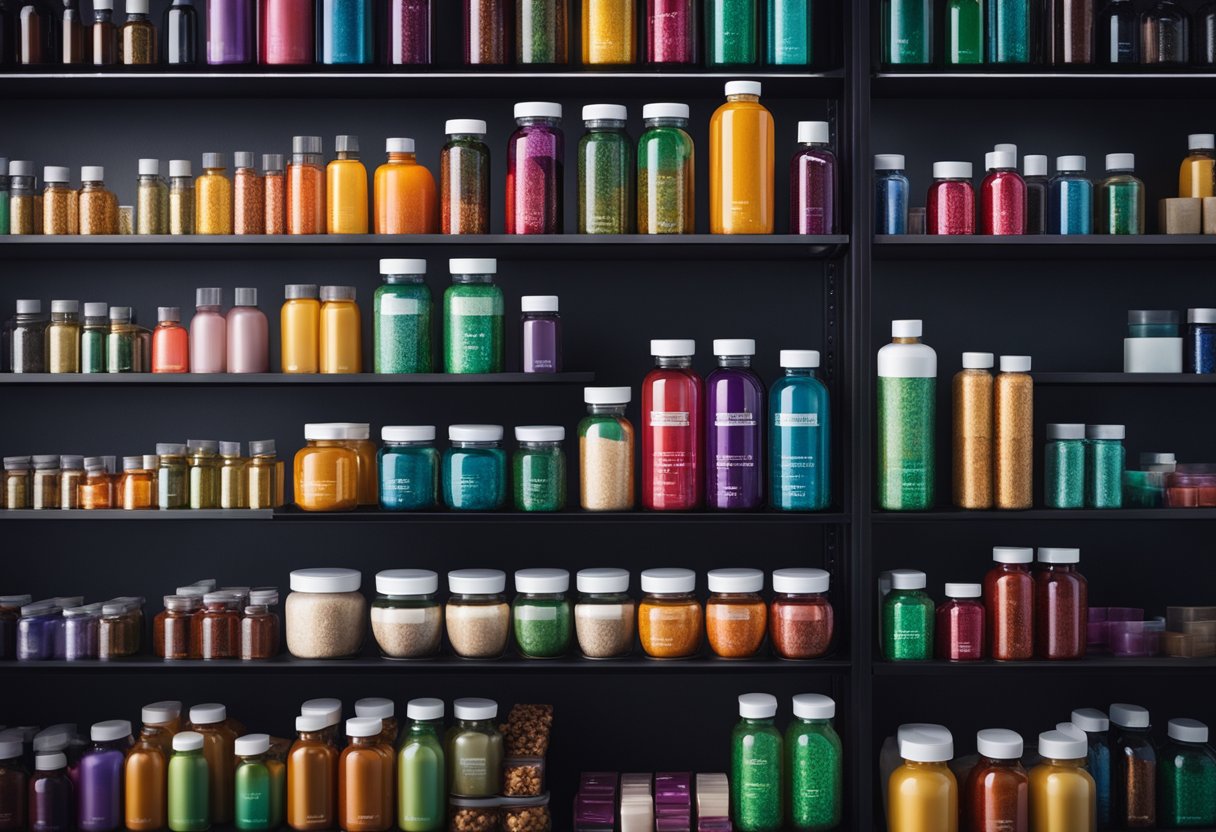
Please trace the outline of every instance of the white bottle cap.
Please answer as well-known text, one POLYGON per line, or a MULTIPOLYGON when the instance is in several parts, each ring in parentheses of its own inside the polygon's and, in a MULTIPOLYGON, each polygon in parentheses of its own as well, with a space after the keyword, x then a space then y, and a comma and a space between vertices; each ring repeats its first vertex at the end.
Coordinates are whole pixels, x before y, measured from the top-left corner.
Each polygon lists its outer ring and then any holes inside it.
POLYGON ((357 717, 364 718, 388 719, 395 716, 395 705, 392 699, 373 697, 367 697, 355 702, 354 709, 357 717))
POLYGON ((755 339, 713 339, 713 355, 718 356, 755 356, 755 339))
POLYGON ((627 119, 627 109, 624 105, 608 104, 590 104, 582 107, 582 121, 612 120, 623 121, 627 119))
POLYGON ((813 369, 820 367, 820 353, 816 350, 779 350, 779 366, 788 369, 813 369))
POLYGON ((1086 438, 1093 440, 1123 440, 1125 437, 1125 425, 1086 425, 1086 438))
POLYGON ((9 176, 34 176, 34 163, 30 161, 13 160, 8 163, 8 172, 9 176))
POLYGON ((825 695, 812 693, 796 694, 792 698, 792 711, 794 716, 804 719, 834 719, 836 708, 836 702, 830 697, 825 695))
POLYGON ((43 179, 45 183, 66 183, 70 181, 70 168, 61 166, 44 166, 43 179))
POLYGON ((381 440, 387 442, 430 442, 436 439, 436 428, 432 425, 424 426, 383 426, 381 432, 381 440))
POLYGON ((426 720, 424 721, 443 719, 445 712, 445 706, 443 700, 435 698, 418 698, 407 701, 406 715, 409 720, 426 720))
POLYGON ((485 135, 487 131, 487 125, 484 120, 476 119, 452 119, 446 121, 444 131, 446 135, 462 134, 463 135, 485 135))
POLYGON ((971 179, 973 175, 973 166, 971 162, 949 161, 942 161, 933 163, 933 179, 971 179))
POLYGON ((48 754, 40 754, 35 757, 35 769, 38 771, 50 771, 59 770, 65 768, 67 764, 66 755, 60 752, 48 754))
POLYGON ((993 548, 993 561, 998 563, 1011 564, 1027 564, 1032 562, 1034 558, 1034 552, 1033 548, 1027 547, 1018 547, 998 546, 993 548))
POLYGON ((397 258, 384 258, 379 261, 380 275, 425 275, 427 270, 427 261, 423 259, 397 258))
POLYGON ((560 119, 562 115, 562 105, 554 102, 529 101, 514 104, 514 118, 549 118, 560 119))
POLYGON ((1031 368, 1031 356, 1015 355, 1010 356, 1002 355, 1000 358, 1000 371, 1004 373, 1012 373, 1010 372, 1023 373, 1030 372, 1031 368))
POLYGON ((1197 720, 1188 718, 1176 718, 1168 721, 1167 728, 1167 733, 1170 738, 1181 742, 1204 743, 1208 741, 1209 731, 1207 725, 1197 720))
POLYGON ((168 700, 152 703, 143 707, 141 711, 141 720, 144 725, 155 725, 168 723, 180 717, 182 706, 181 701, 168 700))
POLYGON ((126 720, 110 720, 92 724, 90 731, 90 739, 95 742, 111 742, 131 737, 131 723, 126 720))
POLYGON ((514 430, 515 439, 520 442, 560 442, 565 440, 565 428, 561 426, 543 425, 533 425, 529 426, 517 426, 514 430))
POLYGON ((690 357, 695 355, 695 339, 651 339, 650 344, 650 355, 657 357, 690 357))
POLYGON ((497 442, 502 440, 504 432, 503 427, 499 425, 465 424, 449 425, 448 432, 449 441, 472 442, 497 442))
POLYGON ((113 10, 113 0, 93 0, 93 6, 94 10, 113 10))
POLYGON ((874 156, 874 170, 901 170, 905 169, 905 156, 902 154, 878 154, 874 156))
POLYGON ((484 720, 493 719, 497 716, 498 706, 495 701, 483 698, 462 698, 454 701, 453 706, 453 712, 456 719, 461 720, 484 720))
POLYGON ((830 140, 830 126, 828 122, 822 121, 799 121, 797 129, 797 142, 804 144, 809 143, 828 144, 830 140))
POLYGON ((1053 730, 1039 734, 1038 742, 1038 754, 1045 759, 1073 760, 1086 758, 1088 753, 1088 744, 1087 740, 1059 730, 1053 730))
POLYGON ((604 405, 625 404, 631 402, 631 387, 585 387, 584 392, 584 402, 588 404, 604 405))
POLYGON ((921 320, 911 319, 906 319, 902 320, 893 320, 891 326, 891 333, 893 338, 920 338, 922 335, 923 325, 921 320))
POLYGON ((552 594, 565 593, 569 588, 569 573, 566 569, 546 568, 530 568, 518 570, 514 573, 514 583, 516 592, 531 594, 552 594))
POLYGON ((1057 172, 1084 172, 1086 169, 1086 158, 1082 155, 1065 155, 1056 158, 1056 168, 1057 172))
POLYGON ((1100 710, 1092 708, 1085 708, 1072 711, 1070 718, 1073 725, 1085 732, 1103 732, 1109 730, 1109 720, 1106 714, 1100 710))
POLYGON ((740 717, 751 719, 767 719, 775 717, 778 707, 778 703, 775 696, 765 693, 746 693, 738 696, 738 711, 740 717))
POLYGON ((1013 161, 1011 167, 1016 167, 1017 163, 1017 155, 1018 149, 1016 144, 1012 143, 999 143, 994 146, 993 150, 996 152, 1006 152, 1012 155, 1013 161))
POLYGON ((923 571, 907 569, 896 569, 890 571, 892 589, 909 590, 924 589, 926 585, 927 579, 926 575, 923 571))
POLYGON ((192 165, 190 160, 170 160, 169 165, 169 172, 171 177, 188 177, 192 176, 192 165))
POLYGON ((348 737, 373 737, 379 735, 383 730, 382 719, 374 717, 357 717, 346 720, 346 733, 348 737))
MULTIPOLYGON (((377 592, 384 595, 398 595, 403 596, 435 594, 438 590, 438 575, 435 571, 420 569, 395 569, 381 571, 376 574, 375 581, 377 592)), ((361 715, 356 709, 356 715, 361 715)))
POLYGON ((1109 711, 1109 719, 1112 724, 1122 727, 1131 728, 1150 728, 1150 716, 1148 710, 1140 706, 1131 704, 1117 703, 1111 705, 1109 711))
POLYGON ((899 753, 903 759, 915 762, 947 762, 953 758, 953 741, 951 733, 944 726, 928 724, 917 724, 913 727, 901 726, 898 732, 899 753))
POLYGON ((160 169, 160 159, 138 159, 138 174, 142 176, 154 176, 159 175, 160 169))
POLYGON ((1040 154, 1026 155, 1023 160, 1023 172, 1025 176, 1046 176, 1048 172, 1048 156, 1040 154))
POLYGON ((1114 153, 1105 155, 1105 165, 1107 171, 1129 171, 1134 170, 1135 164, 1135 157, 1133 153, 1114 153))
POLYGON ((980 730, 977 734, 977 751, 981 756, 998 760, 1015 760, 1021 758, 1023 751, 1023 738, 1016 732, 1011 730, 997 728, 980 730))
POLYGON ((533 295, 521 297, 521 312, 559 313, 559 296, 555 295, 533 295))
POLYGON ((97 182, 104 181, 104 166, 83 166, 81 169, 81 182, 97 182))
POLYGON ((761 570, 750 568, 724 568, 709 571, 707 577, 709 591, 715 593, 757 593, 762 591, 764 587, 764 574, 761 570))
POLYGON ((579 571, 576 576, 576 586, 579 592, 586 593, 597 593, 602 594, 627 592, 629 588, 630 576, 628 570, 620 568, 587 568, 579 571))
POLYGON ((413 138, 401 137, 394 137, 392 138, 387 138, 385 146, 387 153, 415 153, 415 141, 413 138))
POLYGON ((1014 154, 1004 151, 993 151, 985 154, 985 170, 990 171, 996 169, 1016 169, 1016 160, 1014 154))
POLYGON ((125 6, 127 14, 148 14, 149 8, 149 4, 148 0, 126 0, 125 6))
POLYGON ((1046 430, 1046 436, 1049 439, 1066 440, 1080 440, 1085 438, 1086 428, 1085 424, 1073 423, 1052 423, 1047 425, 1046 430))
POLYGON ((305 701, 301 707, 301 714, 306 715, 319 716, 325 720, 324 727, 337 725, 341 722, 342 704, 338 698, 317 698, 305 701))
POLYGON ((505 590, 506 582, 506 573, 496 569, 461 569, 449 572, 447 576, 449 591, 454 594, 500 594, 505 590))
POLYGON ((687 104, 667 102, 644 104, 642 114, 644 119, 670 118, 689 119, 690 112, 687 104))
POLYGON ((642 591, 648 593, 671 594, 691 593, 695 590, 696 578, 696 573, 691 570, 682 568, 652 568, 642 571, 640 580, 642 591))
POLYGON ((270 737, 266 734, 249 734, 235 740, 234 749, 235 756, 255 756, 267 753, 270 747, 270 737))
POLYGON ((11 760, 21 757, 23 753, 23 741, 19 738, 10 738, 7 736, 0 736, 0 760, 11 760))
POLYGON ((1193 150, 1198 150, 1202 149, 1207 150, 1216 149, 1216 134, 1207 133, 1205 134, 1192 134, 1188 135, 1188 149, 1193 150))
POLYGON ((361 586, 361 571, 345 568, 310 568, 291 571, 290 576, 290 587, 293 592, 318 593, 337 593, 358 592, 361 586))
POLYGON ((1216 308, 1189 308, 1187 311, 1187 323, 1206 324, 1216 323, 1216 308))
POLYGON ((760 96, 762 89, 761 83, 756 81, 742 80, 730 81, 725 83, 724 91, 726 96, 741 95, 749 95, 760 96))
POLYGON ((451 258, 449 262, 449 273, 453 275, 474 274, 480 275, 485 274, 496 274, 497 270, 496 259, 492 258, 451 258))
POLYGON ((173 736, 172 743, 172 747, 174 751, 184 752, 201 750, 204 745, 204 737, 200 733, 192 731, 183 731, 173 736))
POLYGON ((1058 564, 1071 564, 1079 562, 1079 548, 1049 547, 1040 547, 1037 551, 1037 560, 1039 563, 1058 564))
POLYGON ((211 724, 223 722, 227 717, 225 705, 216 703, 210 703, 193 706, 189 712, 189 722, 196 725, 211 724))
POLYGON ((302 714, 296 718, 295 725, 296 731, 302 733, 313 733, 321 731, 328 727, 329 723, 325 716, 318 714, 302 714))
POLYGON ((991 353, 977 352, 964 352, 962 355, 962 369, 991 369, 994 365, 994 355, 991 353))
POLYGON ((978 583, 945 583, 944 595, 949 598, 979 598, 982 594, 982 585, 978 583))
POLYGON ((830 585, 830 574, 825 570, 814 568, 781 568, 773 571, 772 576, 773 592, 787 594, 811 594, 828 592, 830 585))

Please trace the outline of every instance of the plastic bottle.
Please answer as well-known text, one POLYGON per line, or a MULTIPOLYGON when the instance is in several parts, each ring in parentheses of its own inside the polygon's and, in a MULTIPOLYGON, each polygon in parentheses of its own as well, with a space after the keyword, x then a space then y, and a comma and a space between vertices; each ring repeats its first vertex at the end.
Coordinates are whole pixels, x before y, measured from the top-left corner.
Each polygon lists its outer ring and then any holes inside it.
POLYGON ((815 375, 821 359, 817 350, 780 350, 780 365, 786 373, 772 385, 769 395, 769 503, 772 508, 785 511, 812 511, 826 509, 831 503, 831 410, 827 386, 815 375))
POLYGON ((227 373, 269 373, 268 317, 257 307, 257 288, 236 288, 234 306, 227 312, 226 327, 227 348, 226 353, 227 373))
POLYGON ((774 123, 771 113, 760 103, 761 83, 753 81, 732 81, 725 84, 726 102, 715 111, 710 121, 710 160, 709 167, 710 189, 710 232, 716 234, 772 234, 774 226, 774 123))
POLYGON ((327 229, 329 234, 366 234, 368 230, 368 216, 367 172, 358 155, 359 148, 357 135, 338 135, 335 140, 335 150, 338 157, 327 165, 326 195, 327 199, 327 229))
POLYGON ((919 320, 897 320, 892 322, 892 342, 878 352, 878 501, 881 508, 888 510, 927 510, 933 507, 935 494, 935 417, 937 360, 935 350, 920 342, 923 323, 919 320))
POLYGON ((227 370, 226 350, 227 344, 226 321, 220 310, 222 303, 222 288, 198 288, 196 292, 196 311, 190 323, 189 344, 190 373, 221 373, 227 370))

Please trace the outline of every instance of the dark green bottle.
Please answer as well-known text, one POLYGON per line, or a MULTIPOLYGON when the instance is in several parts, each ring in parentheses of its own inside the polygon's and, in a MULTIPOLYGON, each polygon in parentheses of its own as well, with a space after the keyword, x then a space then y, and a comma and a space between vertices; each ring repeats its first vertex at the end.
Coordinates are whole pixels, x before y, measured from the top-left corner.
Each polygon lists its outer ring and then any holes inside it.
POLYGON ((1216 755, 1208 744, 1208 726, 1194 719, 1171 719, 1168 724, 1168 741, 1159 754, 1157 763, 1158 779, 1158 823, 1164 828, 1211 827, 1216 824, 1216 755))
POLYGON ((757 60, 757 15, 756 0, 706 0, 705 9, 706 33, 706 62, 708 66, 754 64, 757 60))
POLYGON ((237 739, 235 743, 235 754, 238 759, 234 774, 235 827, 240 830, 271 830, 279 828, 283 819, 285 783, 285 767, 281 762, 269 758, 270 738, 265 734, 251 734, 237 739))
POLYGON ((771 694, 749 693, 738 697, 740 719, 732 733, 732 764, 730 780, 731 791, 730 800, 734 829, 740 832, 778 832, 783 829, 784 811, 783 788, 783 738, 774 723, 778 701, 771 694))
POLYGON ((926 577, 924 573, 916 570, 898 569, 890 572, 892 588, 883 601, 882 612, 882 644, 885 657, 890 661, 927 660, 933 658, 935 607, 933 601, 924 591, 926 577))
POLYGON ((81 373, 103 373, 107 372, 106 351, 106 338, 109 330, 108 305, 103 302, 90 302, 84 304, 84 319, 81 338, 81 373))

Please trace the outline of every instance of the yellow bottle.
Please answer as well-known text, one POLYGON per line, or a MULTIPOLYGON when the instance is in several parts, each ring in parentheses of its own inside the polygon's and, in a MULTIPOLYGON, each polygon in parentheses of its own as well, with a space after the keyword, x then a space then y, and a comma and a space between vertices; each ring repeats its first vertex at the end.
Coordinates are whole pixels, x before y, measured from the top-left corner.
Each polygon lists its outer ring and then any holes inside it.
POLYGON ((337 158, 327 166, 326 196, 327 200, 327 231, 331 234, 368 234, 368 180, 366 168, 358 158, 358 136, 338 135, 335 144, 337 158))
POLYGON ((634 0, 583 0, 582 11, 582 62, 587 65, 622 64, 633 64, 636 59, 634 10, 634 0))
POLYGON ((717 234, 771 234, 774 227, 774 123, 771 114, 759 101, 761 83, 752 81, 730 81, 725 86, 727 101, 714 112, 710 125, 710 232, 717 234))
POLYGON ((956 780, 947 764, 953 755, 952 736, 946 728, 936 725, 902 726, 899 731, 899 746, 903 764, 892 773, 888 782, 888 832, 958 832, 958 788, 956 780))
POLYGON ((1190 134, 1188 138, 1188 155, 1180 165, 1178 196, 1184 198, 1199 198, 1214 196, 1214 150, 1216 150, 1216 137, 1212 134, 1190 134))
POLYGON ((321 301, 319 331, 319 372, 324 373, 361 373, 361 350, 360 313, 355 301, 355 288, 350 286, 322 286, 320 290, 321 301))
POLYGON ((1045 732, 1039 735, 1038 752, 1044 760, 1029 772, 1031 828, 1032 832, 1094 832, 1097 827, 1096 796, 1095 782, 1085 767, 1088 748, 1086 739, 1058 730, 1045 732))
POLYGON ((281 310, 281 373, 317 373, 319 369, 319 324, 320 314, 319 287, 314 284, 290 284, 285 287, 285 301, 281 310))
POLYGON ((195 233, 213 235, 233 235, 233 201, 232 182, 224 173, 226 165, 225 153, 204 153, 202 158, 203 172, 195 181, 195 233))

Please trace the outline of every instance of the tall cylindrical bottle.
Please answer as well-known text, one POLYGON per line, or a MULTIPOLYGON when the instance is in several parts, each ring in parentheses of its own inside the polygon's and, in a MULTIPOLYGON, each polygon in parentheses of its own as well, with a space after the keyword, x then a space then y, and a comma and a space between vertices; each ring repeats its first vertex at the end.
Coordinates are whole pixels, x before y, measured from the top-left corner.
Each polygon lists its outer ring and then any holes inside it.
POLYGON ((725 84, 726 102, 715 111, 710 121, 710 232, 716 234, 772 234, 774 226, 774 123, 772 115, 760 102, 761 83, 753 81, 732 81, 725 84))
POLYGON ((771 387, 769 403, 769 505, 775 509, 789 511, 825 509, 831 501, 830 448, 830 407, 827 387, 815 376, 821 357, 815 350, 780 350, 780 364, 786 374, 771 387))
POLYGON ((207 761, 203 755, 204 738, 198 732, 185 731, 174 735, 172 746, 174 752, 168 766, 167 806, 168 826, 172 832, 203 832, 211 826, 209 787, 210 780, 207 761))
POLYGON ((163 717, 161 709, 154 705, 143 708, 144 725, 139 738, 127 754, 124 769, 124 809, 126 829, 135 832, 156 832, 165 828, 167 820, 166 807, 166 796, 168 761, 165 747, 166 741, 170 742, 166 728, 148 722, 163 717))
POLYGON ((790 232, 798 234, 832 234, 836 232, 836 213, 837 167, 836 158, 830 147, 830 124, 822 121, 803 121, 798 123, 798 150, 790 164, 790 232))
POLYGON ((646 376, 642 385, 642 505, 649 510, 686 510, 698 507, 701 501, 701 424, 704 395, 701 379, 691 367, 696 345, 692 339, 651 340, 651 352, 655 359, 655 367, 646 376))
POLYGON ((933 63, 933 13, 934 3, 930 0, 883 0, 881 7, 881 44, 883 64, 897 64, 920 65, 933 63))
POLYGON ((445 758, 441 735, 445 703, 440 699, 421 698, 408 701, 407 716, 410 721, 397 760, 398 782, 398 824, 404 832, 442 832, 444 827, 445 793, 445 758))
POLYGON ((953 420, 952 443, 952 489, 954 506, 966 509, 987 509, 992 507, 993 493, 993 378, 990 371, 994 364, 994 356, 990 353, 967 352, 962 355, 962 370, 955 375, 952 384, 953 420))
POLYGON ((505 233, 510 234, 548 234, 561 233, 563 229, 563 209, 564 136, 560 127, 562 108, 560 104, 549 102, 523 102, 515 104, 514 113, 518 128, 509 139, 506 193, 505 233))
POLYGON ((708 66, 723 66, 753 64, 757 62, 758 53, 757 46, 757 0, 706 0, 704 7, 706 40, 705 47, 705 61, 708 66))
POLYGON ((773 724, 777 709, 777 699, 769 693, 749 693, 738 696, 739 720, 732 733, 731 795, 730 800, 733 827, 740 832, 776 832, 783 829, 784 811, 783 786, 783 737, 773 724))
POLYGON ((923 323, 919 320, 894 320, 892 324, 892 342, 879 350, 877 367, 878 383, 878 490, 880 507, 889 510, 928 510, 934 505, 935 454, 935 419, 937 362, 935 350, 919 341, 923 323))
POLYGON ((226 364, 228 373, 269 373, 269 341, 267 316, 257 307, 257 288, 235 288, 234 305, 228 312, 226 320, 226 364))
POLYGON ((995 476, 994 500, 997 509, 1027 509, 1031 507, 1033 496, 1033 382, 1029 374, 1031 363, 1031 356, 1000 356, 1000 372, 994 383, 995 437, 994 470, 995 476))
POLYGON ((981 233, 992 235, 1020 235, 1026 233, 1027 190, 1025 181, 1016 171, 1016 154, 1006 151, 996 151, 985 154, 985 167, 988 172, 980 187, 981 209, 981 233))
POLYGON ((1214 166, 1216 166, 1216 134, 1190 134, 1188 138, 1188 154, 1181 163, 1179 171, 1179 185, 1178 196, 1184 198, 1202 198, 1214 195, 1214 166))
POLYGON ((756 349, 754 339, 715 339, 713 346, 719 365, 705 380, 706 479, 705 490, 706 503, 710 508, 722 510, 754 510, 763 503, 763 413, 765 394, 763 383, 750 367, 756 349))
POLYGON ((368 185, 366 168, 359 159, 358 137, 353 135, 338 135, 335 140, 335 151, 338 157, 328 164, 326 189, 327 207, 327 229, 329 234, 368 234, 368 185))

